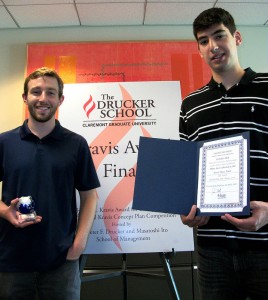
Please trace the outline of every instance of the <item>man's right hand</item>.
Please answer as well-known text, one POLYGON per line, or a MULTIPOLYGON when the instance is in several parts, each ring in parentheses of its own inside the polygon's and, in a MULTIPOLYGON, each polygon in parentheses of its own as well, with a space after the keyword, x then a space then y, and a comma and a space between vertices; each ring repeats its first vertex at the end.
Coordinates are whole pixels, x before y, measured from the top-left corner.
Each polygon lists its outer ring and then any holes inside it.
POLYGON ((10 206, 8 206, 0 200, 0 216, 8 221, 16 227, 18 228, 22 228, 41 222, 42 218, 41 216, 36 216, 34 220, 21 223, 19 220, 19 212, 17 211, 17 207, 16 207, 19 200, 19 198, 18 198, 11 200, 10 206))
POLYGON ((193 205, 188 215, 180 215, 181 219, 183 224, 188 226, 192 228, 202 226, 207 224, 209 219, 209 216, 196 216, 197 205, 193 205))

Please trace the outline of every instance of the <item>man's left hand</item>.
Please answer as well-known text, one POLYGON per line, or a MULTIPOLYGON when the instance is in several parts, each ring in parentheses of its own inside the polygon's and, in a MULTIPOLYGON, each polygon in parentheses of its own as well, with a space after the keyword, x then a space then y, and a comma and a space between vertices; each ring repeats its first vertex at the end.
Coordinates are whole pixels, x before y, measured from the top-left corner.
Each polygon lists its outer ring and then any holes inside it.
POLYGON ((242 219, 237 218, 230 215, 231 214, 226 214, 222 216, 221 215, 221 219, 226 221, 237 227, 239 230, 244 231, 256 231, 258 230, 265 225, 268 224, 268 203, 261 201, 251 201, 250 204, 251 214, 248 218, 242 219))

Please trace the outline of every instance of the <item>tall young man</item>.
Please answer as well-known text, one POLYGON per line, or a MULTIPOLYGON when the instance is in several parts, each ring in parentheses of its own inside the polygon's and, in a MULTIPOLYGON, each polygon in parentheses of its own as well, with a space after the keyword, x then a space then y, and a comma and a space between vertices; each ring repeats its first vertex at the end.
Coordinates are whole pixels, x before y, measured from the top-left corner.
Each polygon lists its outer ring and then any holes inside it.
POLYGON ((242 42, 242 37, 236 26, 233 18, 230 13, 220 8, 212 8, 202 12, 195 20, 193 24, 194 35, 197 41, 200 55, 211 69, 212 77, 208 84, 186 97, 182 103, 180 119, 180 139, 188 141, 198 141, 217 138, 246 131, 250 132, 250 201, 251 215, 246 218, 237 218, 227 214, 221 217, 196 216, 196 206, 194 205, 187 216, 181 216, 182 222, 191 227, 197 227, 197 242, 198 270, 201 299, 208 300, 244 300, 248 297, 253 300, 268 299, 268 139, 268 74, 255 73, 251 68, 243 69, 239 62, 237 49, 242 42))

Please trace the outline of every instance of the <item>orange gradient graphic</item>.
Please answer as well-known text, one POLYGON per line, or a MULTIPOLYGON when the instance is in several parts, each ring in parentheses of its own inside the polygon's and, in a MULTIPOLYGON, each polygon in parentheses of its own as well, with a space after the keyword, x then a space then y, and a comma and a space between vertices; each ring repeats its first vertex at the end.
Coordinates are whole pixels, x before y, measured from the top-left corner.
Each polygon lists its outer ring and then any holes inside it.
MULTIPOLYGON (((131 130, 132 126, 108 126, 94 139, 90 145, 91 147, 106 144, 108 140, 109 141, 111 142, 111 147, 115 147, 124 136, 131 130)), ((100 154, 96 156, 94 156, 94 162, 96 169, 98 169, 101 163, 106 156, 108 154, 100 154)), ((122 100, 124 101, 128 100, 132 100, 132 98, 128 92, 123 86, 119 84, 119 86, 121 90, 122 96, 122 100)), ((115 117, 111 123, 117 123, 120 119, 120 117, 115 117)), ((132 119, 133 121, 133 116, 132 119)))
MULTIPOLYGON (((124 209, 129 205, 133 198, 134 189, 135 177, 131 176, 127 176, 122 178, 119 183, 115 186, 108 196, 104 203, 103 210, 104 223, 107 230, 111 238, 119 249, 122 250, 118 237, 118 224, 120 220, 120 217, 124 209), (114 207, 118 208, 119 212, 114 212, 114 207)), ((93 141, 90 145, 92 147, 98 145, 106 144, 108 139, 111 143, 111 146, 114 147, 120 142, 132 128, 132 125, 125 126, 109 126, 104 129, 93 141)), ((103 154, 99 154, 94 157, 94 163, 97 170, 104 159, 108 154, 107 153, 103 154)), ((119 84, 120 89, 122 94, 122 100, 124 101, 133 100, 131 95, 129 93, 123 86, 119 84)), ((140 127, 143 135, 149 137, 150 135, 148 131, 140 125, 140 127)), ((115 117, 111 123, 117 123, 120 119, 119 117, 115 117)), ((132 169, 136 170, 136 161, 132 168, 132 169)), ((131 117, 131 119, 133 122, 136 118, 131 117)))
MULTIPOLYGON (((104 205, 104 214, 103 212, 105 226, 108 231, 111 238, 119 249, 122 251, 117 231, 118 227, 118 223, 120 222, 120 217, 125 209, 131 202, 133 198, 134 191, 135 177, 128 176, 128 173, 127 176, 122 178, 122 179, 115 187, 108 196, 104 205), (115 207, 119 208, 120 211, 115 213, 106 212, 115 207), (109 215, 112 215, 112 219, 108 218, 109 215)), ((147 130, 141 126, 140 126, 144 136, 151 137, 151 136, 147 130)), ((136 168, 137 164, 135 163, 133 168, 136 174, 136 168)))

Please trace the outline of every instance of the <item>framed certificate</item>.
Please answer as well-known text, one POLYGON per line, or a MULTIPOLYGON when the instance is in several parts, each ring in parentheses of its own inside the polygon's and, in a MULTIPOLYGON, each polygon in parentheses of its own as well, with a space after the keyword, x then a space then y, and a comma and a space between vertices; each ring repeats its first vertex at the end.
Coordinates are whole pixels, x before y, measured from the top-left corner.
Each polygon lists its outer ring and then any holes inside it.
POLYGON ((134 194, 132 209, 152 211, 187 215, 194 203, 198 206, 197 215, 221 215, 228 213, 235 215, 249 215, 250 211, 249 202, 249 132, 244 132, 239 134, 214 140, 198 142, 188 142, 176 140, 172 140, 140 137, 140 140, 134 194))
POLYGON ((238 212, 242 213, 245 207, 247 207, 248 193, 248 140, 243 135, 240 135, 220 140, 205 142, 199 150, 198 182, 197 201, 197 206, 201 213, 231 213, 238 212))

